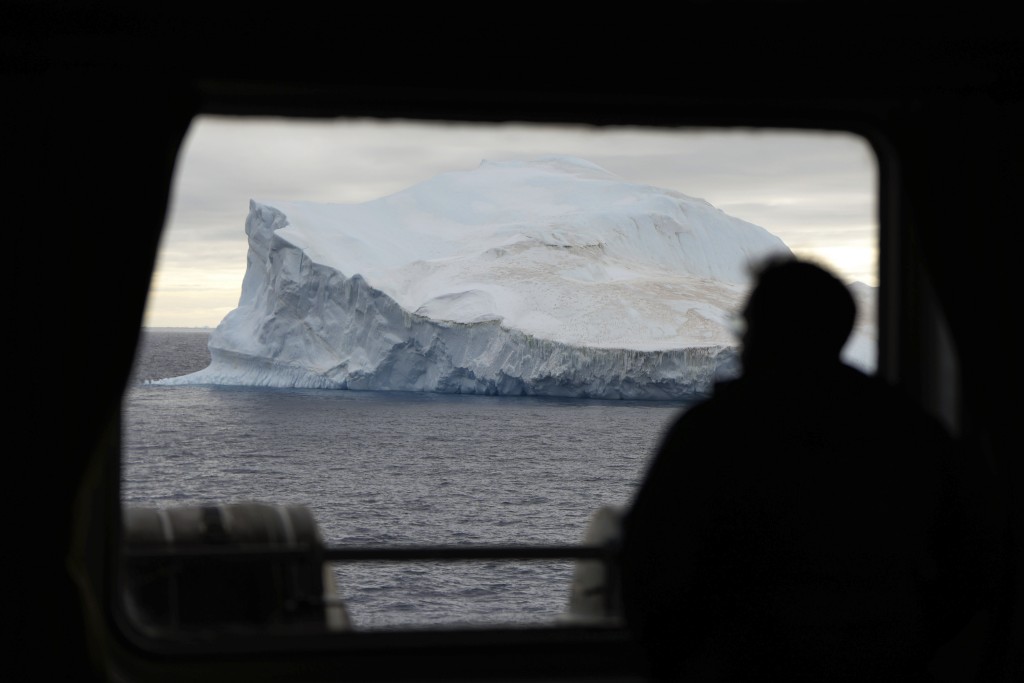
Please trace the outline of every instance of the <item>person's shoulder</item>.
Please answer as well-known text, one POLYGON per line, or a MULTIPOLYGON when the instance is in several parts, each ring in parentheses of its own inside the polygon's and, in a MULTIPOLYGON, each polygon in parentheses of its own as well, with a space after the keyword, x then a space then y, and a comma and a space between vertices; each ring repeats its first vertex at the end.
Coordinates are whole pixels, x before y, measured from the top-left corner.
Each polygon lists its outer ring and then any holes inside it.
POLYGON ((942 442, 953 441, 953 436, 939 417, 929 412, 903 388, 877 375, 867 375, 857 369, 849 368, 847 374, 850 379, 864 387, 865 395, 870 396, 872 404, 880 415, 916 434, 942 442))
POLYGON ((708 423, 714 421, 721 412, 722 397, 716 389, 714 393, 694 399, 684 404, 679 414, 671 423, 665 435, 670 440, 682 433, 690 433, 708 423))
POLYGON ((712 392, 703 398, 692 403, 682 417, 691 420, 703 419, 714 415, 733 404, 742 400, 748 389, 749 380, 741 376, 733 379, 716 381, 712 392))
POLYGON ((843 364, 838 367, 835 375, 837 384, 843 385, 845 389, 859 392, 871 396, 876 401, 883 401, 889 408, 898 407, 904 410, 916 411, 917 407, 905 392, 878 374, 868 374, 857 368, 843 364))
POLYGON ((678 430, 716 429, 718 424, 724 421, 734 423, 748 407, 755 404, 756 399, 752 400, 750 382, 742 377, 719 381, 715 385, 712 393, 688 405, 673 425, 678 430))

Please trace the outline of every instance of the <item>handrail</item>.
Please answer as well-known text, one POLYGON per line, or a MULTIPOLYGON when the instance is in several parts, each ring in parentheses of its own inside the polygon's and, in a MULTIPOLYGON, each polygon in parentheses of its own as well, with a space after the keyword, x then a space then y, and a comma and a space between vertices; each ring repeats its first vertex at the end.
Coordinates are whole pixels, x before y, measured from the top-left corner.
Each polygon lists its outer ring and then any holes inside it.
MULTIPOLYGON (((185 566, 195 560, 204 565, 211 559, 229 562, 246 562, 264 559, 272 563, 296 562, 304 566, 334 563, 372 561, 397 562, 422 561, 429 562, 498 560, 503 561, 568 560, 599 562, 604 568, 598 575, 587 571, 574 577, 569 609, 574 612, 573 599, 580 600, 579 614, 589 622, 615 617, 619 612, 617 587, 620 570, 618 566, 620 544, 615 540, 599 545, 495 545, 340 547, 325 547, 316 542, 290 543, 189 543, 173 544, 130 543, 121 545, 124 556, 135 562, 159 562, 168 568, 185 566)), ((303 604, 318 604, 327 607, 344 607, 344 601, 336 601, 325 595, 303 597, 303 604)), ((584 565, 577 565, 577 573, 584 565)))
POLYGON ((607 561, 614 558, 618 549, 612 544, 599 546, 589 545, 456 545, 390 546, 326 547, 322 548, 307 545, 241 544, 194 544, 138 545, 129 543, 122 546, 124 555, 132 558, 189 557, 242 557, 267 556, 280 557, 284 555, 308 556, 313 553, 324 561, 408 561, 412 560, 437 561, 503 559, 514 560, 594 559, 607 561))
POLYGON ((538 560, 565 559, 593 559, 608 560, 617 553, 612 547, 600 546, 570 545, 571 546, 553 545, 543 546, 465 545, 463 546, 437 546, 326 548, 323 553, 324 559, 330 561, 359 561, 368 560, 391 561, 414 560, 469 560, 492 559, 538 560))

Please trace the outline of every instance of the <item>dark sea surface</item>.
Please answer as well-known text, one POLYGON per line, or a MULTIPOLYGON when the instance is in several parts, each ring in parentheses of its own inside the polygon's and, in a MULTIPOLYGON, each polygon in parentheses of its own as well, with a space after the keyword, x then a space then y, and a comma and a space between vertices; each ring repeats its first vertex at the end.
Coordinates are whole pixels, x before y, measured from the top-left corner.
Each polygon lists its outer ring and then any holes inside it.
MULTIPOLYGON (((208 330, 144 330, 131 384, 125 395, 122 503, 131 506, 174 506, 244 502, 305 505, 313 512, 326 545, 333 547, 368 546, 538 544, 580 544, 592 512, 604 505, 626 506, 664 429, 685 407, 678 403, 452 395, 406 392, 371 392, 207 386, 154 386, 144 381, 186 374, 209 365, 208 330)), ((349 563, 336 566, 337 588, 357 629, 420 628, 483 625, 553 624, 565 611, 573 567, 572 560, 473 561, 453 562, 349 563)))

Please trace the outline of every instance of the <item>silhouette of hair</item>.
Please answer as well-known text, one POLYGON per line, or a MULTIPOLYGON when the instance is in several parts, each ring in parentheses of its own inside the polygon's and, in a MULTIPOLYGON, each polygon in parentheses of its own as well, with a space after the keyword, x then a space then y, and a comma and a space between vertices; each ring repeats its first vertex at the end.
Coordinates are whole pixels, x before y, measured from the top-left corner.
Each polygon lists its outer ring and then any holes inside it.
POLYGON ((856 315, 856 305, 848 288, 832 273, 820 265, 792 257, 774 257, 762 262, 753 269, 755 284, 743 310, 744 326, 742 341, 745 370, 779 359, 798 359, 803 364, 836 361, 852 331, 856 315))

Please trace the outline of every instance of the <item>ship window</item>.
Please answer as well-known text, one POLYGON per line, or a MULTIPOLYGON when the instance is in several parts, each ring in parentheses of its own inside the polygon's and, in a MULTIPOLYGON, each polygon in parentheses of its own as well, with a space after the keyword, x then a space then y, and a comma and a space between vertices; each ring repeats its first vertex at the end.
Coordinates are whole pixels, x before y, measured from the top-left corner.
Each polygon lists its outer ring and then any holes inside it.
MULTIPOLYGON (((598 305, 672 269, 655 246, 669 239, 714 246, 713 215, 770 235, 796 254, 824 262, 850 283, 861 304, 860 324, 848 356, 870 372, 877 366, 878 171, 871 145, 852 133, 820 130, 600 127, 356 119, 319 121, 201 116, 194 121, 181 150, 131 384, 125 395, 121 494, 126 534, 125 609, 137 624, 167 638, 214 629, 284 633, 616 626, 613 555, 616 514, 625 509, 664 428, 695 397, 599 392, 600 376, 582 390, 561 376, 546 380, 488 373, 496 330, 523 356, 575 345, 612 359, 615 351, 652 352, 685 332, 697 343, 719 344, 730 311, 717 299, 691 327, 598 305), (515 290, 514 271, 516 254, 531 248, 571 283, 549 307, 524 307, 515 290), (573 173, 618 194, 600 217, 586 212, 592 188, 575 185, 554 209, 526 167, 545 159, 569 187, 573 173), (313 231, 349 220, 334 242, 313 241, 313 231), (616 220, 634 221, 633 203, 647 208, 637 232, 625 234, 616 220), (653 250, 643 272, 622 253, 653 250), (482 167, 506 170, 481 193, 482 167), (182 380, 209 367, 215 370, 198 381, 182 380), (506 197, 521 197, 521 205, 497 206, 506 197), (592 307, 587 319, 566 309, 592 307)), ((665 283, 651 310, 680 309, 665 283)))

